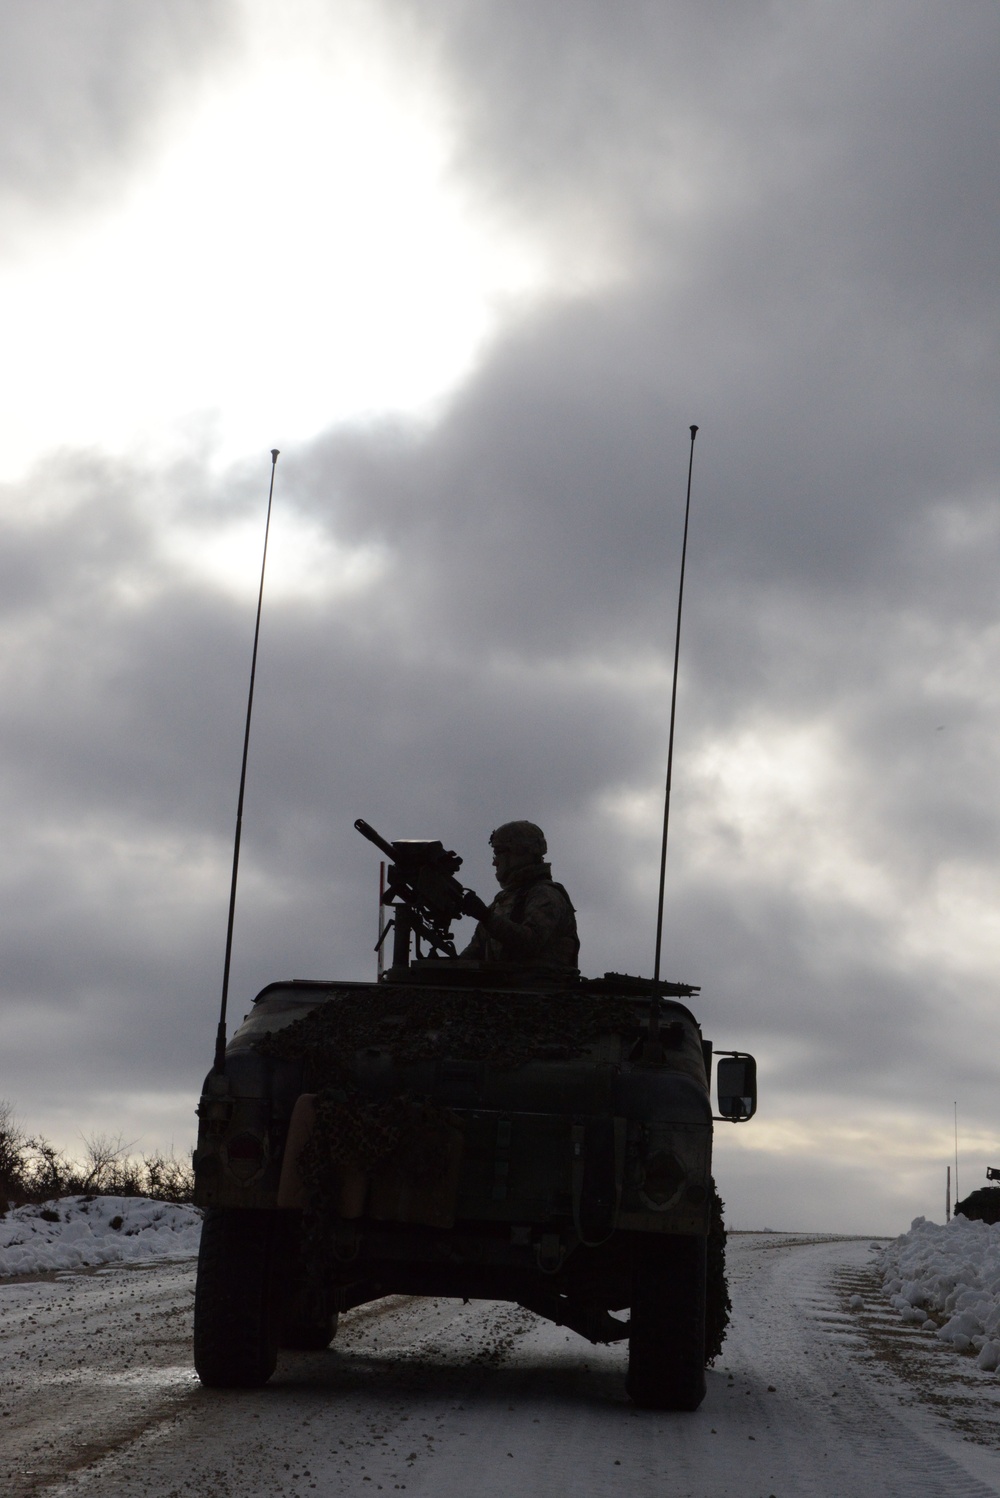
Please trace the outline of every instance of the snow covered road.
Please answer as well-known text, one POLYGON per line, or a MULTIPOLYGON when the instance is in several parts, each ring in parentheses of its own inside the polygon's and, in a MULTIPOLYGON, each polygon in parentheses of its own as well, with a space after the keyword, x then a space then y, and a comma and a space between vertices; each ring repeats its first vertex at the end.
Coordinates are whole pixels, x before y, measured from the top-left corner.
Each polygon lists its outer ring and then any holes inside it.
POLYGON ((436 1498, 558 1498, 619 1493, 645 1498, 839 1498, 863 1491, 933 1498, 1000 1494, 1000 1380, 927 1334, 903 1324, 879 1293, 868 1241, 741 1233, 729 1239, 734 1324, 700 1412, 690 1416, 636 1412, 624 1398, 624 1347, 596 1348, 513 1307, 396 1297, 349 1313, 329 1353, 282 1355, 277 1375, 264 1390, 247 1393, 204 1391, 192 1376, 189 1346, 194 1266, 187 1263, 104 1269, 0 1284, 0 1356, 2 1363, 0 1490, 11 1498, 39 1494, 158 1498, 243 1498, 404 1492, 436 1498))

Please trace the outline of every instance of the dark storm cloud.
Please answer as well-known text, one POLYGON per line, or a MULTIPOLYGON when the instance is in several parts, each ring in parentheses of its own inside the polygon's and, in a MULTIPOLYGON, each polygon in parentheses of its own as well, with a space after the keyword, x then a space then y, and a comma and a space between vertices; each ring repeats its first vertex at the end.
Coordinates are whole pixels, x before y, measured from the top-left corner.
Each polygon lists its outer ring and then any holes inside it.
POLYGON ((473 10, 444 6, 437 11, 471 124, 466 159, 486 179, 495 164, 527 183, 547 184, 558 168, 602 198, 648 251, 640 273, 602 296, 546 311, 506 340, 427 442, 364 436, 332 438, 313 489, 349 534, 391 536, 405 557, 408 593, 454 642, 473 640, 487 662, 500 652, 575 657, 654 650, 667 633, 688 419, 700 420, 687 647, 695 703, 718 723, 762 701, 785 714, 837 707, 861 758, 886 763, 884 811, 932 844, 984 825, 970 805, 963 766, 983 771, 983 730, 960 731, 977 706, 950 673, 968 637, 990 616, 998 543, 993 495, 1000 454, 994 414, 998 300, 992 268, 995 221, 992 78, 998 51, 995 11, 983 6, 914 27, 908 8, 766 10, 739 31, 678 6, 658 26, 645 6, 614 16, 588 8, 560 26, 561 49, 545 47, 549 17, 515 6, 485 34, 473 10), (580 145, 599 133, 619 166, 647 158, 647 139, 599 104, 611 94, 638 105, 653 128, 728 130, 730 187, 687 222, 651 223, 642 191, 621 203, 580 145), (959 728, 951 778, 937 774, 930 735, 942 718, 959 728))
MULTIPOLYGON (((705 104, 726 96, 734 83, 744 85, 774 33, 771 5, 728 3, 706 9, 695 4, 675 3, 664 9, 629 0, 611 11, 599 3, 578 4, 570 15, 557 6, 536 6, 517 0, 497 16, 460 0, 440 0, 418 8, 422 32, 436 41, 458 91, 461 128, 459 154, 482 189, 544 213, 595 193, 608 194, 629 218, 659 199, 660 176, 648 173, 651 164, 676 161, 680 144, 678 123, 696 115, 704 139, 717 136, 705 104)), ((417 13, 408 0, 390 0, 390 11, 417 13)))
POLYGON ((560 369, 573 398, 591 368, 609 403, 625 406, 646 433, 697 418, 713 433, 728 536, 746 567, 800 572, 812 586, 830 578, 842 590, 846 569, 872 569, 901 507, 940 491, 996 471, 997 439, 992 413, 998 288, 995 275, 996 121, 990 92, 999 50, 994 6, 982 4, 915 22, 911 7, 899 5, 796 7, 586 7, 569 18, 519 4, 489 19, 467 6, 438 6, 444 52, 453 60, 467 114, 469 175, 486 181, 494 168, 544 199, 560 179, 612 213, 618 232, 647 274, 617 299, 604 299, 580 338, 585 362, 560 369), (679 156, 695 175, 693 204, 670 190, 679 156))
MULTIPOLYGON (((185 593, 183 584, 157 554, 154 514, 172 475, 156 475, 100 457, 68 455, 48 461, 23 484, 7 488, 7 518, 0 535, 0 568, 12 582, 5 595, 6 631, 10 646, 4 724, 8 772, 18 776, 25 795, 38 795, 46 806, 60 805, 63 796, 94 814, 113 809, 123 812, 134 794, 147 806, 155 800, 161 770, 179 752, 161 730, 163 722, 196 726, 211 688, 178 657, 178 620, 194 635, 222 637, 217 648, 223 652, 226 610, 216 599, 185 593), (141 759, 134 751, 148 734, 141 759)), ((176 769, 164 792, 174 797, 176 769)))
MULTIPOLYGON (((996 121, 990 96, 998 43, 995 8, 988 0, 974 0, 956 17, 942 12, 916 16, 904 0, 872 5, 739 3, 704 6, 677 0, 666 8, 625 0, 612 11, 598 3, 575 6, 572 13, 517 0, 498 14, 454 0, 419 5, 423 32, 434 34, 459 92, 463 130, 460 151, 477 183, 502 179, 504 196, 531 195, 536 209, 563 202, 562 194, 609 196, 629 225, 669 226, 674 235, 685 218, 664 190, 678 165, 707 174, 705 200, 694 225, 709 224, 704 249, 725 245, 713 230, 735 210, 752 233, 754 208, 762 210, 757 230, 785 249, 772 269, 775 285, 826 247, 828 269, 868 229, 867 252, 884 268, 892 297, 925 278, 940 296, 942 270, 958 265, 991 295, 996 121)), ((409 10, 408 0, 390 0, 390 10, 409 10)))
POLYGON ((139 6, 126 0, 47 0, 43 6, 28 0, 4 0, 0 7, 0 196, 9 211, 25 207, 63 213, 76 197, 100 192, 122 168, 134 167, 160 111, 193 83, 231 31, 232 7, 226 0, 147 0, 139 6))

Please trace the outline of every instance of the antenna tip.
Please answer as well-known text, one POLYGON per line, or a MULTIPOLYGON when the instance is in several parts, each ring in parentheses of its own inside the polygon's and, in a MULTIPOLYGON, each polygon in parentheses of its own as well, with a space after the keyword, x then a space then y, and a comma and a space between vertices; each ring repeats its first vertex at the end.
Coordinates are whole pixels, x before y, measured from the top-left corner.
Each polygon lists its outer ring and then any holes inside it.
POLYGON ((277 459, 279 455, 280 450, 276 448, 271 450, 272 464, 276 464, 277 459))
POLYGON ((691 424, 690 428, 691 440, 693 442, 697 433, 700 428, 696 425, 691 424))

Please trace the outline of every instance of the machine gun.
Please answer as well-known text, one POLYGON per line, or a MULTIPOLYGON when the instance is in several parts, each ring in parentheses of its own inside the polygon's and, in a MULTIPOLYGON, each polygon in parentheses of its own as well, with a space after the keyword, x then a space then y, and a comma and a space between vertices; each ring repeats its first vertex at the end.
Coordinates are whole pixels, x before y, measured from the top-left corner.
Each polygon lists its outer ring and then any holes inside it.
POLYGON ((428 944, 430 956, 456 957, 450 924, 461 915, 465 891, 455 876, 463 861, 455 852, 445 850, 441 841, 421 840, 387 841, 360 817, 354 827, 390 859, 387 875, 387 887, 380 902, 394 911, 391 920, 381 934, 379 947, 392 925, 394 931, 392 964, 388 977, 398 981, 409 970, 410 933, 416 938, 416 956, 421 957, 420 944, 422 940, 428 944))

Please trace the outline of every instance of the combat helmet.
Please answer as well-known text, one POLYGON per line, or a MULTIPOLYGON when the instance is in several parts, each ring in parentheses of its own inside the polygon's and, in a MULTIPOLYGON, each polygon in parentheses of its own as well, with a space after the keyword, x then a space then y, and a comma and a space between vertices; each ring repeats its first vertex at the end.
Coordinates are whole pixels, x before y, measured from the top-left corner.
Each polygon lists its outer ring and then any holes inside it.
POLYGON ((547 843, 543 832, 537 825, 525 820, 520 820, 502 824, 491 833, 489 841, 494 850, 501 850, 522 853, 526 862, 541 862, 547 851, 547 843))

